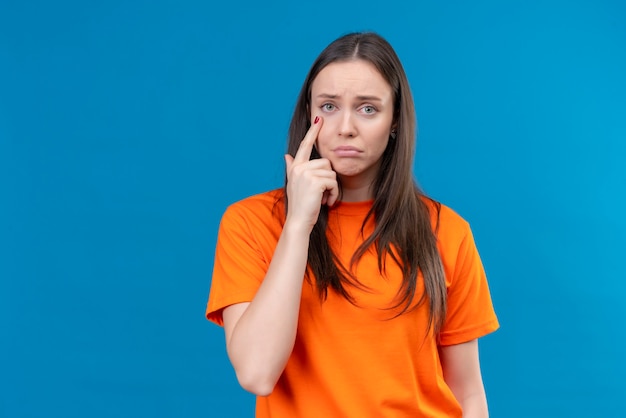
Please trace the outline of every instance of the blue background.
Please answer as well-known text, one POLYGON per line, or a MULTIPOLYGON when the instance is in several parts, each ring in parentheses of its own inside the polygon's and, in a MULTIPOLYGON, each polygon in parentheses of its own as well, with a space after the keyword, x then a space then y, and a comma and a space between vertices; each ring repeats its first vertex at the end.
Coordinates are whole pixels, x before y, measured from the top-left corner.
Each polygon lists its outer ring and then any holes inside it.
POLYGON ((327 2, 244 2, 162 1, 54 2, 5 0, 0 10, 0 417, 252 417, 254 398, 239 388, 225 354, 222 329, 204 320, 218 222, 228 203, 282 184, 286 129, 300 85, 317 54, 336 37, 353 30, 376 30, 392 43, 404 64, 415 96, 420 131, 415 173, 426 192, 470 220, 489 278, 502 329, 481 341, 483 374, 493 417, 626 417, 624 373, 626 213, 626 6, 621 1, 327 2))

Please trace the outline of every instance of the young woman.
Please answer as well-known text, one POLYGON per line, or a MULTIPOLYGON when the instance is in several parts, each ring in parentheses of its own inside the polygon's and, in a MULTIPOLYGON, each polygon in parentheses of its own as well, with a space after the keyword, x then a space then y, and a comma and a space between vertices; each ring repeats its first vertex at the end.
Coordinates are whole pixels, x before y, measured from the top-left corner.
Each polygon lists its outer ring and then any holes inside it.
POLYGON ((487 404, 480 371, 477 338, 498 329, 485 275, 468 223, 450 209, 424 196, 415 184, 412 167, 416 140, 416 124, 413 100, 404 70, 390 43, 375 33, 352 33, 335 40, 316 59, 304 83, 291 121, 286 168, 286 185, 281 189, 253 196, 231 205, 222 216, 206 318, 224 327, 228 354, 242 387, 257 395, 257 417, 488 417, 487 404))

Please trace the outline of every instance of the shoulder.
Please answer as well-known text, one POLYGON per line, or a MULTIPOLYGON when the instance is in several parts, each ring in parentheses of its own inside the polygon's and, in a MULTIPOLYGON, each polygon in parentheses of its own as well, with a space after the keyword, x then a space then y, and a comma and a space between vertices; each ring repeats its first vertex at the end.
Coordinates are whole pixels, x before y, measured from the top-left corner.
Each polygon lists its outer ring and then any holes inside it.
POLYGON ((282 189, 276 189, 266 192, 250 196, 229 205, 226 209, 222 217, 221 223, 224 225, 235 224, 266 223, 273 219, 280 220, 284 217, 284 193, 282 189))
POLYGON ((441 244, 454 247, 458 246, 471 232, 471 228, 469 222, 465 219, 454 209, 440 202, 428 197, 422 197, 429 211, 433 228, 441 244))

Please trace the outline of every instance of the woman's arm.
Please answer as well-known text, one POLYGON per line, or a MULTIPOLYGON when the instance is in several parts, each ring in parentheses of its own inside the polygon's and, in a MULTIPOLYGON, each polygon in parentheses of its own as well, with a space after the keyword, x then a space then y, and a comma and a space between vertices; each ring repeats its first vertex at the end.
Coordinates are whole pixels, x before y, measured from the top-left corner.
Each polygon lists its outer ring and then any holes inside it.
POLYGON ((252 302, 235 304, 224 309, 223 314, 224 327, 228 354, 240 384, 245 389, 257 395, 266 396, 271 393, 291 353, 295 340, 303 279, 306 267, 309 235, 306 231, 291 230, 286 224, 279 240, 269 269, 262 284, 252 302))
POLYGON ((463 418, 488 418, 488 407, 480 367, 478 347, 478 341, 477 339, 464 343, 440 347, 440 353, 444 377, 445 380, 463 409, 463 418))
POLYGON ((270 394, 283 371, 295 343, 301 295, 308 257, 309 235, 318 218, 321 204, 334 204, 338 196, 338 186, 335 173, 327 159, 308 160, 322 123, 321 118, 316 118, 294 157, 286 156, 288 209, 287 217, 267 272, 252 302, 232 305, 224 309, 222 313, 226 338, 227 351, 241 386, 252 393, 262 396, 270 394))

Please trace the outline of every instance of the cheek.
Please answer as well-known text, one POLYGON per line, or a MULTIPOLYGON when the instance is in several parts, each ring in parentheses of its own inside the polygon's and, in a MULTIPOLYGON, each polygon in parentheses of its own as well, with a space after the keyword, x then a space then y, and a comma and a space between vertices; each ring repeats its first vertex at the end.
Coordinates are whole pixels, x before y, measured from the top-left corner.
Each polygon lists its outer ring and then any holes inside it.
POLYGON ((319 151, 321 151, 328 147, 329 143, 330 133, 330 129, 324 124, 320 130, 320 131, 317 138, 316 143, 317 146, 319 151))
POLYGON ((389 140, 389 131, 391 130, 386 127, 378 127, 374 130, 373 128, 371 131, 371 143, 376 144, 380 147, 386 148, 386 146, 389 140))

